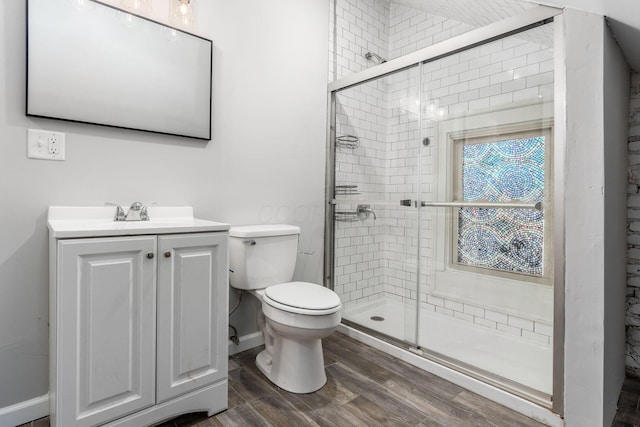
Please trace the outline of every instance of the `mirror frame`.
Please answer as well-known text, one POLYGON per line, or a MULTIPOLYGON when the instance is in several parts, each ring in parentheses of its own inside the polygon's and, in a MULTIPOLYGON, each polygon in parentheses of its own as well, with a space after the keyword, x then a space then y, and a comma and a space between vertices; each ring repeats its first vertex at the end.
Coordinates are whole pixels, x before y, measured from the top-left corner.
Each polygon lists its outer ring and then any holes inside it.
MULTIPOLYGON (((65 112, 61 106, 51 106, 52 101, 42 101, 45 95, 30 92, 30 87, 36 86, 36 82, 30 64, 30 53, 35 50, 30 32, 30 26, 35 25, 30 14, 30 8, 36 7, 31 3, 39 0, 26 0, 26 96, 25 115, 31 117, 44 118, 123 129, 157 133, 167 135, 204 140, 211 140, 212 130, 212 86, 213 64, 213 44, 211 40, 203 37, 130 12, 102 2, 98 0, 85 0, 89 4, 94 4, 97 8, 105 7, 139 19, 158 27, 159 32, 166 30, 195 42, 201 41, 209 45, 197 47, 208 54, 208 65, 205 56, 204 64, 193 63, 193 66, 208 67, 208 71, 200 68, 199 73, 208 73, 208 79, 202 77, 200 83, 207 79, 208 86, 203 94, 202 99, 197 102, 186 94, 181 99, 192 103, 192 111, 206 110, 202 115, 198 117, 202 125, 198 124, 196 130, 192 133, 186 132, 181 129, 161 129, 148 126, 136 117, 134 124, 116 121, 100 120, 104 111, 112 111, 120 107, 114 103, 109 103, 107 97, 100 97, 100 106, 89 96, 84 96, 79 92, 79 106, 72 107, 79 111, 95 110, 90 119, 65 112), (208 92, 208 103, 204 100, 208 92)), ((164 112, 174 114, 177 109, 168 104, 163 109, 153 112, 143 109, 143 105, 132 103, 127 105, 135 114, 136 110, 142 116, 146 115, 150 120, 161 121, 156 116, 155 120, 152 115, 164 112)), ((104 78, 113 74, 107 70, 101 75, 86 75, 92 85, 98 84, 104 78)), ((55 88, 55 97, 65 98, 65 86, 55 88)), ((92 46, 91 52, 100 52, 100 46, 92 46)), ((189 88, 189 93, 199 90, 194 86, 189 88)), ((146 92, 140 91, 138 95, 144 96, 146 92)), ((113 67, 120 66, 113 60, 113 67)), ((46 85, 47 89, 57 85, 46 85)), ((139 32, 141 38, 145 35, 139 32)), ((86 61, 83 57, 77 59, 86 61)), ((171 117, 176 120, 180 117, 171 117)), ((185 114, 185 118, 191 117, 185 114)), ((42 82, 37 83, 42 86, 42 82)))

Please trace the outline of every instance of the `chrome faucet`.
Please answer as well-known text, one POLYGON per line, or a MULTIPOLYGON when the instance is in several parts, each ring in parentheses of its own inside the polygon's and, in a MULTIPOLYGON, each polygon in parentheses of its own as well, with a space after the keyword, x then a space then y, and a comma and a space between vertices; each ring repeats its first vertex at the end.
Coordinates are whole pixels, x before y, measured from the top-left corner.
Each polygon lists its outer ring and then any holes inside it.
POLYGON ((125 217, 124 221, 148 221, 149 219, 147 207, 140 202, 134 202, 130 207, 125 217))
POLYGON ((116 212, 113 220, 117 222, 121 221, 125 221, 126 216, 122 207, 119 205, 115 203, 110 202, 106 202, 105 205, 110 206, 115 206, 116 208, 116 212))
POLYGON ((134 202, 130 207, 127 213, 125 215, 124 209, 119 205, 115 203, 110 202, 106 202, 105 205, 110 206, 116 206, 116 212, 113 220, 118 222, 123 221, 148 221, 149 217, 147 207, 140 202, 134 202))
POLYGON ((375 212, 371 209, 370 205, 366 204, 360 204, 357 206, 356 213, 358 218, 362 221, 367 220, 372 213, 374 220, 377 220, 375 212))

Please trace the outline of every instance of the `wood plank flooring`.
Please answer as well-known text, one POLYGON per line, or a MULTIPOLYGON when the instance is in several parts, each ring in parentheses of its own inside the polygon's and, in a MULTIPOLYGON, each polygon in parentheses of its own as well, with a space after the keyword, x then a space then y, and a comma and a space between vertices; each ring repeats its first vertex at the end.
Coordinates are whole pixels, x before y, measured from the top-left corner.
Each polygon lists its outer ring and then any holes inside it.
MULTIPOLYGON (((328 382, 320 391, 307 395, 294 395, 278 388, 265 379, 255 366, 254 360, 260 348, 231 356, 229 363, 229 409, 209 419, 205 414, 187 414, 164 423, 160 427, 259 426, 505 426, 540 426, 540 424, 499 405, 338 333, 334 334, 323 341, 328 382)), ((617 414, 611 427, 640 427, 640 380, 627 379, 620 395, 617 414)), ((49 427, 48 417, 21 425, 17 427, 49 427)))
POLYGON ((640 379, 631 379, 626 379, 619 397, 617 414, 611 427, 636 427, 640 426, 640 379))
POLYGON ((334 333, 323 342, 328 383, 316 393, 302 395, 292 394, 272 385, 259 371, 253 362, 260 349, 255 349, 232 356, 230 360, 229 385, 229 410, 210 418, 203 415, 189 414, 165 423, 161 427, 212 426, 495 426, 543 426, 541 424, 482 397, 338 333, 334 333))
MULTIPOLYGON (((254 349, 232 356, 229 362, 229 409, 210 418, 203 414, 188 414, 161 424, 161 427, 260 426, 470 426, 503 426, 514 427, 543 426, 537 422, 484 398, 343 335, 336 332, 323 341, 325 363, 328 379, 327 384, 316 393, 301 395, 289 393, 271 384, 255 366, 254 358, 261 349, 254 349)), ((39 420, 38 427, 47 427, 49 423, 39 420)))

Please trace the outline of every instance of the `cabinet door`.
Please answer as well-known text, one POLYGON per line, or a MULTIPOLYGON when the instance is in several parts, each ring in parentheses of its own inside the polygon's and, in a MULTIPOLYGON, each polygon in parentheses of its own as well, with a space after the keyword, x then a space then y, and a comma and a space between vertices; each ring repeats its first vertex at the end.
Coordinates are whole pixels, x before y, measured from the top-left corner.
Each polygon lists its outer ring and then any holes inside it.
POLYGON ((57 426, 94 426, 153 405, 155 401, 155 288, 156 260, 148 255, 156 252, 156 237, 135 237, 62 240, 58 242, 57 313, 57 400, 57 426))
POLYGON ((157 397, 160 402, 220 380, 227 377, 228 286, 227 233, 205 233, 201 234, 159 236, 158 282, 157 397))

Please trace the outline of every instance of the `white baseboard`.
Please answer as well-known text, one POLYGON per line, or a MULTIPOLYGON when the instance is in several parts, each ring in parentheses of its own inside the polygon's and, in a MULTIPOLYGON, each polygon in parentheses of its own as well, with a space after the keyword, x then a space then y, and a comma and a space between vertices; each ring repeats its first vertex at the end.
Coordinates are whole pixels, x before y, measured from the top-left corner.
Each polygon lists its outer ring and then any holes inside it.
POLYGON ((264 344, 264 340, 262 332, 258 331, 250 334, 239 337, 239 345, 234 344, 230 339, 229 342, 229 348, 228 346, 229 355, 231 355, 247 350, 257 347, 264 344))
POLYGON ((49 415, 49 397, 48 394, 35 398, 6 407, 0 408, 0 427, 14 427, 49 415))

